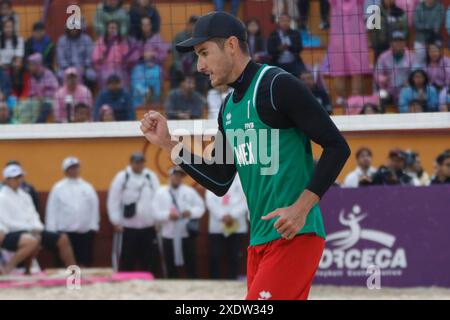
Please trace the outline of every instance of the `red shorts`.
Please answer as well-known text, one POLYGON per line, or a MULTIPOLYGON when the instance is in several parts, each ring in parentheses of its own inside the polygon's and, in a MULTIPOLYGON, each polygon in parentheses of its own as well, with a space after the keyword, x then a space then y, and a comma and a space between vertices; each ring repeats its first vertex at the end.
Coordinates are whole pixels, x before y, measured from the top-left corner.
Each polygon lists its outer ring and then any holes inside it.
POLYGON ((269 299, 282 300, 304 300, 308 298, 313 279, 319 264, 325 244, 325 240, 314 234, 303 234, 297 236, 290 240, 282 239, 278 239, 265 244, 248 247, 247 274, 247 286, 248 292, 246 298, 248 300, 265 300, 269 299))

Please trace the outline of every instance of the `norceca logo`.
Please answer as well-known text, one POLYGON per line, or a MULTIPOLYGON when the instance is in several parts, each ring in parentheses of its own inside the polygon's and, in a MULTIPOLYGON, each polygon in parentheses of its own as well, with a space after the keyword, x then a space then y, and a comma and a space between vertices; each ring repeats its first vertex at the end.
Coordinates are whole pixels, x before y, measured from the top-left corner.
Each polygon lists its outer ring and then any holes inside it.
MULTIPOLYGON (((354 205, 351 212, 346 215, 342 209, 339 215, 339 222, 348 229, 329 234, 326 239, 327 247, 324 251, 319 267, 318 275, 321 275, 320 270, 358 270, 365 271, 369 266, 374 265, 378 266, 381 270, 397 270, 405 269, 407 265, 406 253, 404 248, 394 246, 396 239, 394 235, 382 231, 362 228, 361 223, 368 215, 367 213, 361 213, 361 209, 359 205, 354 205), (373 248, 369 247, 362 249, 355 247, 361 239, 377 244, 377 248, 373 248)), ((363 272, 355 273, 346 272, 348 276, 355 275, 363 275, 363 272)), ((334 276, 331 274, 327 274, 322 272, 322 276, 334 276)), ((401 275, 401 272, 392 273, 391 275, 401 275)), ((342 276, 342 272, 338 272, 335 276, 342 276)))

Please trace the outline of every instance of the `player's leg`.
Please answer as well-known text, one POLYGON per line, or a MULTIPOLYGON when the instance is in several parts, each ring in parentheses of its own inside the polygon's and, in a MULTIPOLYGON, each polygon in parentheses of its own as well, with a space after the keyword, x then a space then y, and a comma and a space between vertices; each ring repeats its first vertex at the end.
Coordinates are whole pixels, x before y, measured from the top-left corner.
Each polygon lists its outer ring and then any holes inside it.
POLYGON ((247 300, 268 299, 299 300, 308 298, 310 288, 324 249, 324 239, 313 234, 308 234, 297 236, 291 240, 280 239, 270 242, 259 265, 246 298, 247 300))
POLYGON ((3 268, 0 273, 8 274, 18 265, 25 260, 30 257, 39 245, 39 241, 30 234, 21 232, 14 232, 6 235, 2 244, 2 248, 11 251, 16 252, 3 268))

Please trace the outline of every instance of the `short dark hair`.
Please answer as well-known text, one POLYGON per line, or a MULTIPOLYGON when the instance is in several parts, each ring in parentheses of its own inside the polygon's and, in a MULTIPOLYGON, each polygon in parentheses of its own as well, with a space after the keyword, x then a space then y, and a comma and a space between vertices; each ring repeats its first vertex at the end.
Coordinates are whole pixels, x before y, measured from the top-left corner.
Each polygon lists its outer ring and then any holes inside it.
POLYGON ((90 109, 89 105, 86 104, 82 102, 79 103, 77 103, 74 107, 75 112, 76 111, 80 109, 88 109, 88 110, 90 109))
POLYGON ((438 165, 442 165, 446 159, 450 158, 450 152, 446 152, 448 151, 442 153, 436 158, 436 162, 438 165))
MULTIPOLYGON (((239 46, 241 50, 244 54, 249 55, 249 50, 248 43, 245 41, 238 39, 239 43, 239 46)), ((226 38, 213 38, 209 40, 217 44, 220 49, 223 49, 224 47, 225 41, 228 39, 226 38)))
POLYGON ((369 148, 365 147, 362 147, 358 149, 356 153, 356 159, 358 159, 361 155, 363 152, 367 152, 371 158, 373 156, 372 153, 372 152, 369 148))

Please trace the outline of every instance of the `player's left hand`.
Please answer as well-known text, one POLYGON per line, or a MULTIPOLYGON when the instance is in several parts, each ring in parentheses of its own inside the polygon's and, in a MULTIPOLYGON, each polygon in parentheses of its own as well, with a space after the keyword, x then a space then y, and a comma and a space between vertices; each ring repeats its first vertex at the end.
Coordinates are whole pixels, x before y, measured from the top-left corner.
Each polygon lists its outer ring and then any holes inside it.
POLYGON ((292 239, 301 229, 304 225, 306 220, 307 212, 305 213, 300 211, 293 206, 286 207, 277 209, 262 217, 263 220, 269 220, 274 218, 279 217, 277 221, 275 222, 274 226, 284 239, 292 239))

